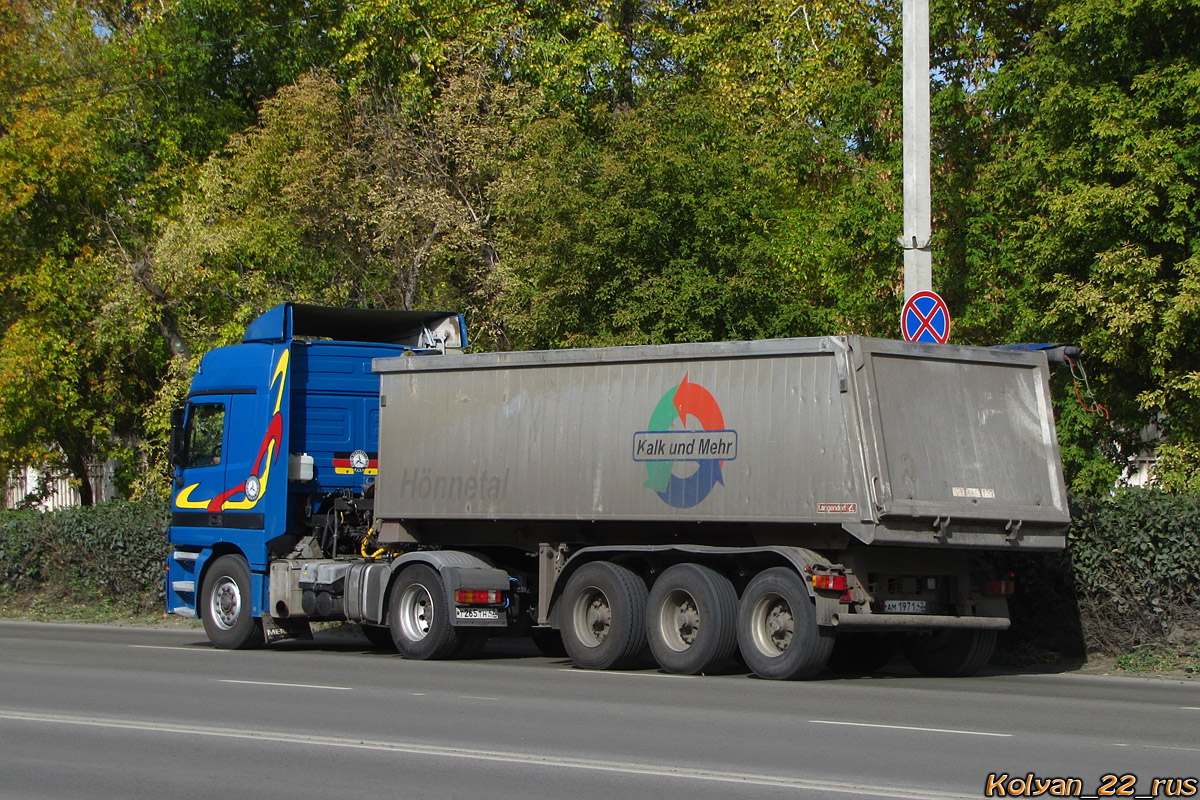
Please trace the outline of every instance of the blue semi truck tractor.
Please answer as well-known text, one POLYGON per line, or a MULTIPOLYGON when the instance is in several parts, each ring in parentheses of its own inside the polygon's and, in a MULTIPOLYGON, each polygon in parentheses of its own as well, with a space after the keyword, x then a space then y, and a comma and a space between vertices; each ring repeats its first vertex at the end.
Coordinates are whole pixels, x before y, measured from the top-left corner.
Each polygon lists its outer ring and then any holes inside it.
POLYGON ((921 672, 942 675, 970 675, 986 663, 1008 622, 1007 599, 1014 585, 980 554, 1060 549, 1069 518, 1049 394, 1047 353, 908 343, 851 336, 467 355, 464 322, 458 313, 334 309, 284 303, 251 322, 241 343, 205 354, 171 428, 174 483, 166 589, 168 611, 200 619, 215 646, 238 649, 308 632, 314 621, 355 621, 372 643, 416 659, 469 658, 492 636, 530 636, 548 652, 560 648, 582 669, 624 668, 653 663, 670 672, 696 674, 720 669, 738 654, 753 673, 771 679, 809 678, 829 666, 864 671, 883 665, 898 647, 921 672))

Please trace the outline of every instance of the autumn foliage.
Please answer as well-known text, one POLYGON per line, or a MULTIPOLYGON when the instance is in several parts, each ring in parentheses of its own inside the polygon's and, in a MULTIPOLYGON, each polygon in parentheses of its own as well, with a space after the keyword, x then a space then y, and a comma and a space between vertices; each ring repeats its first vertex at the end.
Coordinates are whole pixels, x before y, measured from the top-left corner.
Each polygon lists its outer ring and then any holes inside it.
MULTIPOLYGON (((901 300, 900 0, 703 0, 478 2, 470 0, 119 3, 0 0, 0 469, 36 463, 74 475, 88 500, 87 464, 112 460, 127 494, 163 487, 166 420, 201 352, 236 339, 247 321, 284 299, 354 306, 439 307, 464 310, 479 348, 519 348, 851 333, 896 336, 901 300)), ((1200 7, 1192 0, 1064 0, 1006 4, 933 1, 934 283, 952 308, 956 344, 1070 340, 1084 345, 1090 382, 1080 386, 1064 371, 1055 378, 1064 461, 1076 491, 1107 492, 1152 426, 1160 456, 1158 479, 1168 490, 1200 489, 1200 271, 1196 254, 1200 145, 1200 7)))

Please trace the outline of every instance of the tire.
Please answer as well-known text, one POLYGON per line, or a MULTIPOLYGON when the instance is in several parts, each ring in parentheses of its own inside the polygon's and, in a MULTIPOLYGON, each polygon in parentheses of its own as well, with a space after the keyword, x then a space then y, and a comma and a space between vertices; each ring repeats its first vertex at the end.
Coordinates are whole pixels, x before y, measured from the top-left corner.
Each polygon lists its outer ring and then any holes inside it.
POLYGON ((592 562, 581 567, 570 578, 559 601, 559 627, 567 654, 578 667, 588 669, 623 669, 640 667, 646 661, 647 647, 645 628, 645 613, 648 591, 642 579, 627 568, 608 562, 592 562))
POLYGON ((817 626, 814 604, 801 577, 789 568, 775 567, 763 571, 750 581, 739 603, 737 633, 741 653, 749 669, 761 678, 777 680, 793 680, 811 678, 822 671, 830 658, 834 643, 832 629, 817 626))
POLYGON ((560 631, 549 628, 532 628, 529 633, 530 637, 540 653, 544 656, 551 658, 563 658, 568 656, 560 631))
POLYGON ((252 617, 251 588, 251 577, 248 564, 242 556, 226 555, 216 558, 206 571, 201 596, 201 614, 206 634, 212 643, 221 649, 248 649, 261 646, 265 640, 261 619, 252 617))
POLYGON ((451 625, 445 587, 440 575, 434 569, 422 564, 414 564, 404 568, 396 580, 389 599, 389 626, 394 644, 402 656, 416 660, 444 660, 456 656, 461 644, 458 630, 451 625))
POLYGON ((998 634, 996 630, 939 630, 930 635, 915 635, 907 637, 903 644, 903 650, 910 663, 922 674, 939 677, 965 677, 973 674, 987 664, 995 650, 998 634))
POLYGON ((390 629, 386 626, 363 623, 360 626, 361 632, 373 648, 383 651, 396 652, 396 647, 390 629))
POLYGON ((660 667, 668 672, 680 674, 698 674, 718 671, 727 666, 736 647, 737 594, 729 579, 714 570, 697 564, 686 563, 673 566, 664 571, 655 582, 649 595, 646 613, 646 632, 650 650, 660 667))
POLYGON ((827 666, 831 671, 846 675, 865 675, 878 671, 890 661, 896 650, 896 641, 894 635, 883 633, 838 633, 835 638, 833 650, 827 666))

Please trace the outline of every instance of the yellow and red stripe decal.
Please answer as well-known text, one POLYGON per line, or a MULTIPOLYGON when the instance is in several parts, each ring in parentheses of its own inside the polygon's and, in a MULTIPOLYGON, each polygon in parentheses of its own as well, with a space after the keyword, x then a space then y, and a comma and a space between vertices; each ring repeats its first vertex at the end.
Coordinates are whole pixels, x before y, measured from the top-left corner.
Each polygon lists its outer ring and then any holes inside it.
POLYGON ((371 459, 365 469, 356 471, 352 466, 348 456, 345 457, 335 456, 332 461, 335 474, 340 475, 353 475, 359 472, 368 476, 378 476, 378 459, 371 459))
POLYGON ((244 497, 246 480, 209 501, 194 501, 190 499, 191 494, 200 484, 193 484, 182 489, 176 499, 176 507, 190 509, 206 509, 210 514, 226 510, 246 510, 254 508, 266 494, 272 465, 278 461, 283 432, 282 401, 285 391, 291 352, 286 348, 281 354, 273 373, 270 388, 274 389, 278 385, 273 412, 250 475, 257 477, 260 485, 259 494, 253 500, 244 497), (229 498, 242 494, 244 499, 235 501, 229 498))

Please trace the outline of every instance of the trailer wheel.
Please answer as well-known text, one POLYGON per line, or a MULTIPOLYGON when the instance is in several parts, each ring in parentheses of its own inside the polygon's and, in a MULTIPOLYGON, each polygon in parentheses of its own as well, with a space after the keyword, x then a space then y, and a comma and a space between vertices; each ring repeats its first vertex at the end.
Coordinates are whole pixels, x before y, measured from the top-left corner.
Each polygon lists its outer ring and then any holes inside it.
POLYGON ((392 638, 397 649, 404 657, 417 660, 435 660, 452 658, 457 654, 460 642, 457 630, 451 625, 444 584, 440 576, 434 569, 422 564, 413 564, 403 569, 392 588, 389 604, 389 620, 392 638))
POLYGON ((645 611, 648 593, 645 583, 629 569, 609 562, 592 562, 581 567, 568 581, 559 602, 562 640, 568 655, 578 667, 590 669, 619 669, 640 666, 645 660, 647 648, 645 625, 645 611))
POLYGON ((206 634, 213 644, 224 649, 247 649, 261 646, 265 640, 261 620, 253 617, 251 607, 251 580, 249 566, 241 556, 225 555, 214 560, 207 570, 204 580, 201 604, 201 613, 206 634))
POLYGON ((750 581, 739 603, 737 634, 741 653, 748 667, 759 677, 777 680, 793 680, 814 677, 826 666, 833 648, 834 639, 831 629, 817 626, 814 604, 800 576, 789 568, 775 567, 763 571, 750 581))
POLYGON ((686 563, 672 566, 663 572, 655 582, 649 596, 646 617, 646 628, 649 647, 656 661, 667 673, 696 674, 715 671, 727 665, 737 647, 736 628, 737 594, 729 579, 712 569, 696 564, 686 563))
POLYGON ((912 665, 923 674, 940 677, 965 677, 973 674, 987 664, 995 650, 998 635, 996 630, 939 630, 930 635, 913 635, 906 638, 903 645, 904 653, 912 665))

